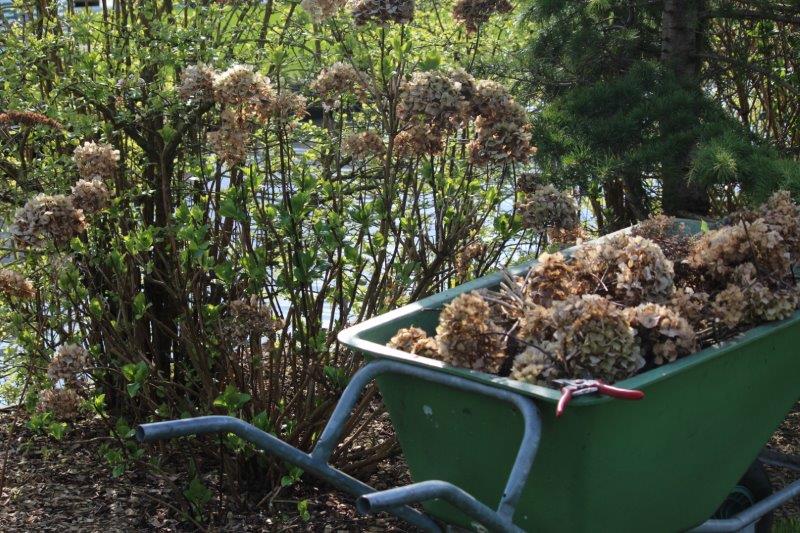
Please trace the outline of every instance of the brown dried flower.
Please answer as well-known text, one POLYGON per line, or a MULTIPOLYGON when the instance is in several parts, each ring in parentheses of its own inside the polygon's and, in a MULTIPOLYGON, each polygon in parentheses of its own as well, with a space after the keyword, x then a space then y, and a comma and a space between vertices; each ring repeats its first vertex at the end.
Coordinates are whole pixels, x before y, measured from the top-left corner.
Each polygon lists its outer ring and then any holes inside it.
POLYGON ((72 344, 66 344, 59 347, 48 365, 47 374, 52 381, 56 382, 62 379, 68 384, 76 382, 78 375, 86 371, 90 364, 90 357, 88 351, 80 345, 72 344))
POLYGON ((343 142, 342 151, 346 154, 351 155, 354 160, 361 161, 374 157, 379 157, 383 155, 385 151, 383 140, 379 134, 373 131, 366 131, 352 134, 346 137, 343 142))
POLYGON ((31 281, 15 271, 7 269, 0 269, 0 290, 6 297, 10 297, 24 299, 31 299, 37 294, 31 281))
POLYGON ((595 243, 580 247, 574 254, 575 266, 595 280, 600 289, 607 292, 623 303, 634 306, 645 301, 666 302, 674 291, 674 272, 672 262, 666 259, 658 245, 642 237, 623 234, 615 234, 595 243))
POLYGON ((731 329, 735 328, 744 321, 747 305, 744 299, 744 294, 740 287, 734 284, 730 284, 713 298, 712 305, 712 311, 714 316, 726 326, 731 329))
POLYGON ((347 4, 347 0, 302 0, 300 5, 309 15, 314 22, 320 23, 332 17, 347 4))
POLYGON ((443 147, 443 141, 441 132, 424 125, 415 125, 397 134, 395 138, 394 147, 395 151, 399 156, 406 157, 417 157, 430 154, 436 154, 440 153, 443 147))
POLYGON ((405 24, 411 21, 414 15, 414 0, 351 0, 350 5, 350 9, 356 25, 360 26, 370 22, 374 22, 380 25, 386 25, 392 22, 400 24, 405 24))
POLYGON ((80 179, 72 188, 72 193, 70 197, 75 208, 81 210, 86 214, 92 214, 103 209, 108 205, 110 198, 109 192, 105 185, 100 179, 95 178, 91 180, 80 179))
POLYGON ((522 198, 518 206, 523 220, 523 226, 538 232, 543 232, 550 228, 557 228, 570 230, 576 228, 580 223, 577 205, 572 195, 567 191, 559 191, 551 184, 536 186, 531 192, 522 194, 522 198))
POLYGON ((669 301, 669 307, 685 318, 695 327, 708 319, 709 294, 702 292, 696 292, 690 287, 682 287, 675 290, 669 301))
POLYGON ((431 358, 439 359, 438 344, 436 339, 427 336, 426 332, 420 328, 414 327, 400 329, 387 345, 391 347, 409 353, 431 358))
POLYGON ((515 356, 511 372, 510 377, 518 381, 546 386, 553 386, 553 381, 564 377, 564 373, 560 366, 551 358, 551 353, 556 353, 558 349, 555 343, 546 341, 541 347, 535 347, 531 346, 515 356))
POLYGON ((550 254, 544 253, 538 259, 537 263, 527 277, 523 292, 533 303, 549 307, 555 301, 565 299, 570 296, 585 292, 588 288, 584 280, 578 277, 573 264, 565 259, 561 253, 550 254))
POLYGON ((57 389, 49 389, 42 391, 39 395, 39 401, 37 406, 37 410, 42 411, 48 411, 52 412, 55 418, 62 421, 75 420, 79 415, 79 411, 81 399, 75 390, 68 388, 61 388, 57 389))
POLYGON ((181 80, 178 90, 178 94, 183 101, 192 102, 209 102, 213 100, 214 96, 214 80, 218 74, 214 69, 202 63, 194 65, 190 65, 184 68, 181 73, 181 80))
POLYGON ((348 63, 336 62, 330 66, 322 69, 315 80, 311 83, 310 88, 320 96, 324 106, 328 109, 338 108, 341 104, 341 95, 348 93, 354 93, 358 99, 364 99, 366 95, 367 76, 348 63))
POLYGON ((463 248, 455 257, 454 264, 457 274, 461 279, 465 279, 469 273, 469 267, 473 260, 480 257, 486 252, 486 248, 485 244, 479 241, 473 241, 463 248))
POLYGON ((505 351, 505 333, 492 319, 491 309, 485 300, 477 293, 464 293, 445 306, 440 315, 437 330, 437 338, 441 359, 452 365, 490 372, 497 372, 504 359, 505 351))
POLYGON ((275 94, 269 79, 254 71, 251 67, 243 65, 234 65, 228 69, 215 75, 213 83, 214 97, 218 103, 225 105, 245 108, 260 118, 265 119, 268 115, 274 102, 275 94))
POLYGON ((453 8, 453 16, 456 20, 464 23, 468 32, 473 32, 477 31, 480 25, 488 21, 491 15, 495 13, 507 13, 513 10, 513 6, 506 0, 457 0, 453 8))
POLYGON ((207 134, 208 140, 212 148, 219 158, 232 167, 245 161, 248 153, 251 134, 246 118, 229 108, 222 111, 220 125, 218 130, 207 134))
POLYGON ((261 335, 271 335, 281 327, 281 321, 272 317, 270 310, 259 301, 257 296, 253 295, 248 299, 233 300, 229 303, 227 320, 223 328, 227 338, 235 346, 241 345, 252 335, 260 339, 261 335))
POLYGON ((455 126, 460 122, 464 108, 465 98, 462 93, 462 80, 468 80, 462 72, 456 73, 455 77, 444 71, 432 70, 433 71, 416 72, 412 75, 411 79, 403 83, 400 92, 400 98, 398 106, 398 114, 405 120, 415 124, 424 124, 434 130, 444 129, 455 126))
POLYGON ((697 340, 695 332, 686 319, 667 307, 653 303, 645 303, 636 307, 624 309, 625 314, 631 326, 637 330, 646 353, 652 353, 654 364, 659 365, 676 360, 679 356, 683 356, 693 353, 697 348, 697 340))
POLYGON ((0 127, 7 124, 22 125, 32 127, 38 125, 43 125, 58 130, 63 130, 64 126, 59 122, 40 113, 24 111, 7 111, 0 113, 0 127))
POLYGON ((71 198, 61 195, 50 196, 41 194, 29 199, 23 208, 17 210, 10 231, 15 240, 22 246, 38 246, 46 239, 52 240, 56 245, 63 245, 85 230, 86 226, 83 211, 74 207, 71 198))
POLYGON ((83 178, 90 180, 96 177, 107 178, 113 176, 120 158, 120 152, 108 144, 98 144, 92 141, 87 141, 81 146, 77 147, 74 151, 73 158, 77 166, 79 175, 83 178))

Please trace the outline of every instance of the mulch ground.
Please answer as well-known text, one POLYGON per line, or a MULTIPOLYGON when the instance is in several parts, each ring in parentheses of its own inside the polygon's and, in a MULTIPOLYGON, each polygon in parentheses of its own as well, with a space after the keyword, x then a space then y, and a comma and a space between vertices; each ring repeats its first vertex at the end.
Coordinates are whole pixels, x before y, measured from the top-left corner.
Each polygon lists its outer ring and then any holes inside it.
MULTIPOLYGON (((120 477, 112 478, 109 467, 102 458, 100 447, 111 440, 104 425, 95 420, 78 422, 61 441, 35 434, 19 423, 12 440, 8 444, 7 435, 16 411, 8 409, 0 411, 0 455, 8 448, 9 457, 5 485, 0 496, 0 531, 116 532, 145 531, 161 532, 199 530, 212 531, 304 531, 323 532, 358 531, 375 532, 412 530, 389 515, 363 517, 355 512, 350 498, 308 478, 257 504, 262 495, 251 497, 249 504, 238 510, 228 502, 214 474, 203 475, 204 482, 215 494, 206 508, 213 520, 196 524, 181 518, 190 508, 180 493, 188 484, 185 465, 171 470, 180 474, 156 475, 143 468, 132 468, 120 477), (304 520, 297 511, 297 501, 307 500, 310 518, 304 520)), ((785 453, 800 454, 800 403, 771 439, 770 447, 785 453)), ((398 455, 380 463, 368 482, 378 488, 407 484, 410 480, 402 458, 398 455)), ((391 438, 391 427, 385 414, 370 427, 367 439, 391 438)), ((794 480, 794 473, 771 467, 768 471, 775 486, 780 487, 794 480)), ((791 502, 776 512, 776 520, 797 519, 800 515, 796 502, 791 502)))

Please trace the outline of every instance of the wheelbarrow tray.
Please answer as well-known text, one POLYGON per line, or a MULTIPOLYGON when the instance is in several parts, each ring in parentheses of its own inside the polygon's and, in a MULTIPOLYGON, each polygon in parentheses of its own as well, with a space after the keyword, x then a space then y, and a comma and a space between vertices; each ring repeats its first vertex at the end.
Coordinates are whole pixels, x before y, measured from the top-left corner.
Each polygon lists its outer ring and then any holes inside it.
MULTIPOLYGON (((620 386, 645 391, 644 401, 613 400, 603 397, 574 398, 563 417, 556 420, 553 411, 560 394, 556 390, 456 367, 387 347, 386 342, 402 327, 418 326, 434 335, 441 307, 461 293, 483 288, 497 288, 501 278, 497 272, 377 317, 340 332, 339 340, 373 358, 385 358, 440 371, 526 395, 535 402, 542 416, 542 437, 534 465, 514 516, 514 523, 528 531, 680 532, 702 523, 712 515, 797 400, 800 371, 800 312, 788 319, 756 327, 718 345, 619 382, 620 386)), ((522 418, 510 405, 484 396, 446 388, 410 376, 386 375, 377 380, 414 482, 437 479, 456 484, 490 507, 497 508, 522 436, 522 418)), ((426 512, 448 523, 479 530, 463 513, 439 500, 425 503, 426 512)), ((512 274, 524 274, 535 264, 535 260, 510 269, 512 274)))

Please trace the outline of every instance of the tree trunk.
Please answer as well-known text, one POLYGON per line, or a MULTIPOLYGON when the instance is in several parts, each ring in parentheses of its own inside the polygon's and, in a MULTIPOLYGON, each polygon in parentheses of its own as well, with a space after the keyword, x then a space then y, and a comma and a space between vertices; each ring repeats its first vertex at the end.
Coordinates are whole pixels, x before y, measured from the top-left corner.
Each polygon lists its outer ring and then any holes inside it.
MULTIPOLYGON (((700 96, 698 51, 703 42, 702 38, 701 15, 705 5, 705 0, 665 0, 662 15, 662 36, 661 61, 666 71, 672 74, 680 86, 691 93, 700 96)), ((672 148, 662 162, 662 207, 665 213, 671 215, 703 215, 708 213, 710 204, 705 187, 689 180, 688 175, 691 153, 695 143, 691 139, 672 148)), ((696 120, 689 123, 679 117, 684 113, 676 113, 671 117, 667 117, 661 124, 665 135, 670 135, 696 126, 696 120)))

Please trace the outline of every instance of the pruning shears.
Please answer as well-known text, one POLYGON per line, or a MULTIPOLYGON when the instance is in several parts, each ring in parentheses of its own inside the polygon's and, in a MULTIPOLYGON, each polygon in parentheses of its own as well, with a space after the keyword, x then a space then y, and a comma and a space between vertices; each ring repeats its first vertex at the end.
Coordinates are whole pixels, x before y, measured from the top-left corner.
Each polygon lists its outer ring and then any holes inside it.
POLYGON ((630 400, 638 400, 644 398, 644 392, 637 390, 625 389, 609 385, 599 380, 589 379, 558 379, 553 381, 561 387, 561 395, 556 408, 556 416, 560 418, 573 396, 578 396, 597 393, 611 397, 630 400))

